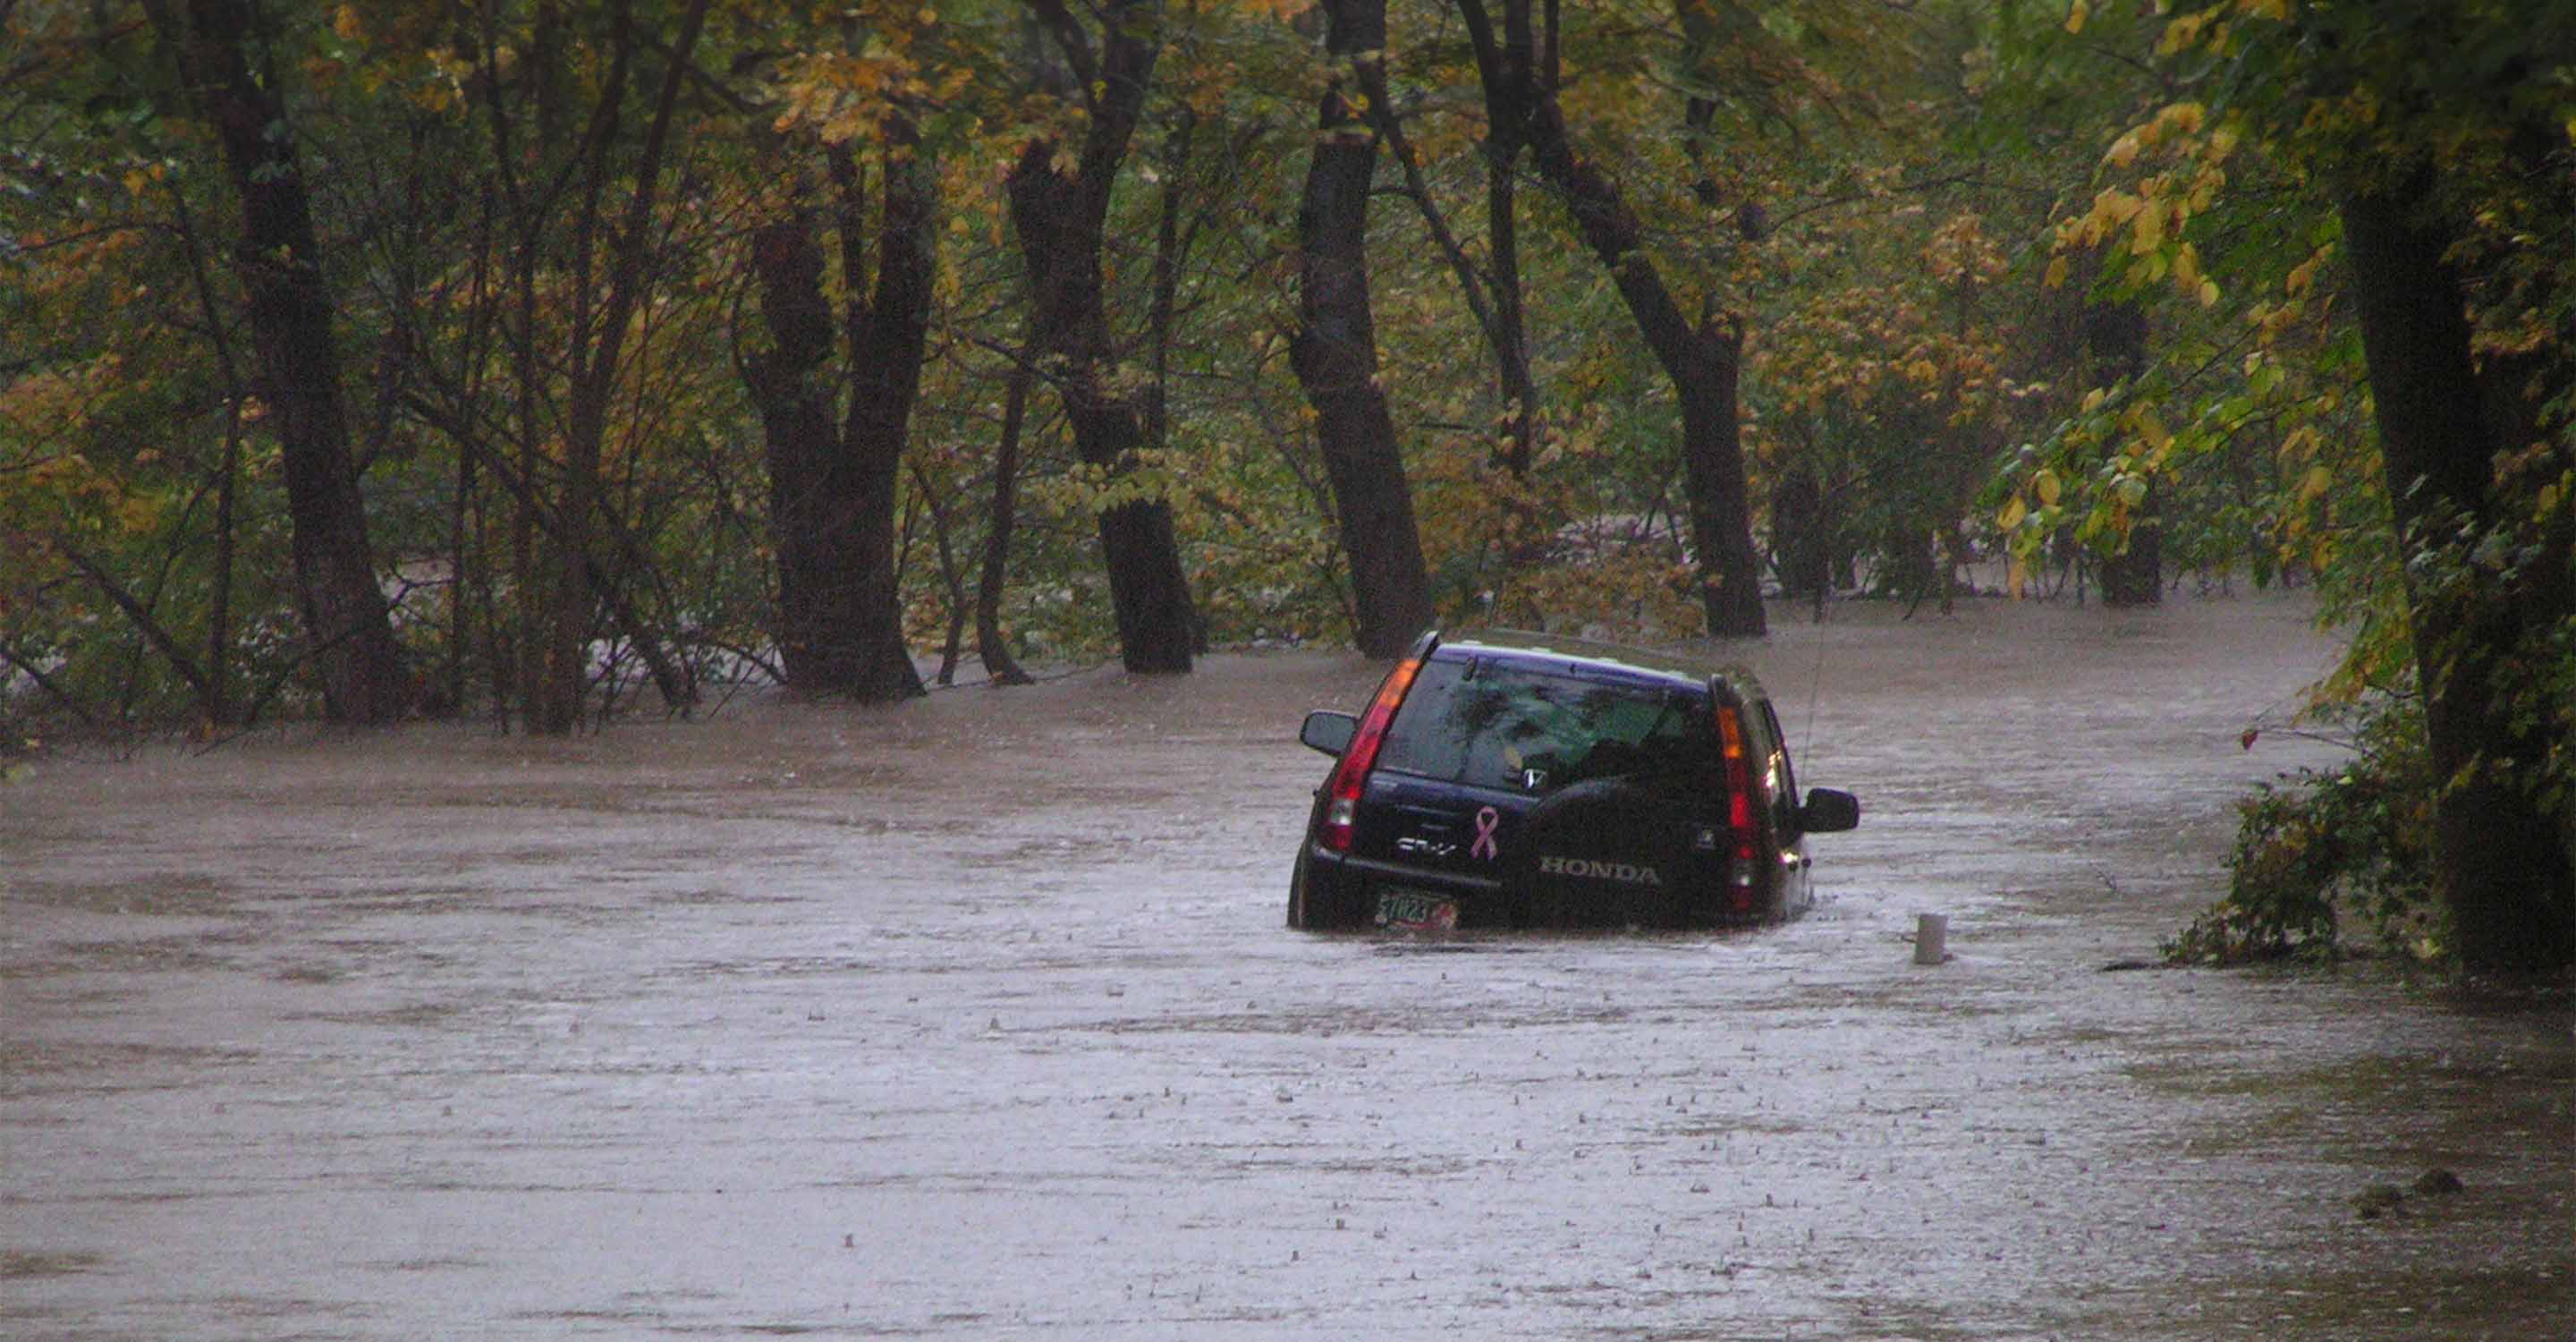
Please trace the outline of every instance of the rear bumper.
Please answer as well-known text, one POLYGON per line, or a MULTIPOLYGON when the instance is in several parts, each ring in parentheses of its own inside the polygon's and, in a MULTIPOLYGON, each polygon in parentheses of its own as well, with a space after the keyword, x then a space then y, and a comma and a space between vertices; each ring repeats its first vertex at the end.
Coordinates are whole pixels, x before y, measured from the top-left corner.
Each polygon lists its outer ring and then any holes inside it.
POLYGON ((1457 904, 1460 927, 1507 926, 1511 920, 1500 880, 1428 871, 1411 866, 1352 856, 1311 841, 1306 846, 1304 873, 1308 908, 1315 911, 1322 925, 1338 928, 1359 928, 1375 925, 1380 890, 1391 887, 1433 892, 1457 904))
POLYGON ((1528 891, 1512 888, 1504 879, 1443 872, 1346 854, 1307 840, 1303 866, 1306 905, 1321 928, 1358 929, 1376 926, 1380 892, 1390 889, 1431 893, 1456 904, 1458 928, 1549 926, 1735 926, 1779 920, 1776 891, 1755 890, 1748 909, 1738 907, 1734 888, 1711 884, 1642 902, 1623 891, 1605 888, 1594 898, 1554 902, 1543 912, 1533 910, 1528 891))

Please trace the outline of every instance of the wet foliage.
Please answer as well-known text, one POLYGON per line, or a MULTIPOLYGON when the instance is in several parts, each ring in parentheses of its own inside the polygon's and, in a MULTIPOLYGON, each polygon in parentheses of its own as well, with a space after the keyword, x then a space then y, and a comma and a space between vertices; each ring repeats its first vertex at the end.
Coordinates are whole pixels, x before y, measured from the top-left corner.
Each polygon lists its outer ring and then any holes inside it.
POLYGON ((2422 745, 2422 720, 2409 701, 2393 701, 2357 713, 2357 752, 2349 762, 2333 768, 2305 767, 2258 788, 2239 803, 2239 828, 2229 860, 2229 892, 2162 947, 2169 961, 2180 963, 2232 963, 2294 956, 2329 960, 2361 949, 2430 956, 2445 942, 2429 879, 2432 784, 2422 745))

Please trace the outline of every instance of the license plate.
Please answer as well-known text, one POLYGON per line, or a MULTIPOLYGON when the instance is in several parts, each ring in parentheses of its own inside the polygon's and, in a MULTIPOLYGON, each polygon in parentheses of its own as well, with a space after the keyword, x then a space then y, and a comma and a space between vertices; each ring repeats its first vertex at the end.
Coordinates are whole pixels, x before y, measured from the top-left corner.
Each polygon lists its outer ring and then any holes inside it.
POLYGON ((1437 892, 1400 887, 1380 889, 1376 919, 1377 925, 1391 930, 1419 931, 1430 930, 1446 931, 1456 928, 1458 913, 1456 902, 1437 892))

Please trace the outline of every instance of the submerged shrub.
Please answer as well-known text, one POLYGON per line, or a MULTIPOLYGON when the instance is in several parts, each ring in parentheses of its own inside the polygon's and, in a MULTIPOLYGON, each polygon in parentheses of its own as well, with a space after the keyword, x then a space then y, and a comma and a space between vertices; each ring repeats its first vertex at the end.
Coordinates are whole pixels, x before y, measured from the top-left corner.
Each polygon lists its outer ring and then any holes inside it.
POLYGON ((2357 757, 2338 770, 2303 769, 2241 801, 2238 836, 2229 860, 2230 892, 2163 947, 2169 962, 2228 963, 2296 955, 2328 959, 2353 948, 2348 938, 2366 935, 2378 949, 2416 955, 2431 954, 2440 944, 2439 921, 2430 886, 2431 802, 2435 790, 2423 749, 2422 719, 2412 700, 2387 700, 2361 714, 2357 757))

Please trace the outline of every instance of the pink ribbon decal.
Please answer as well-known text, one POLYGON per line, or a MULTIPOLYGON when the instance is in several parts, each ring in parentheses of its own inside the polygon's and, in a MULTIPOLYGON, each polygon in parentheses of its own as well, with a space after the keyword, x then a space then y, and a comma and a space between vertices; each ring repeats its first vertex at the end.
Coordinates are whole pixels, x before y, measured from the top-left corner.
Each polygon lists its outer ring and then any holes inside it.
POLYGON ((1500 820, 1498 810, 1490 805, 1478 810, 1475 819, 1477 834, 1470 848, 1470 856, 1490 860, 1498 856, 1498 846, 1494 836, 1500 820))

